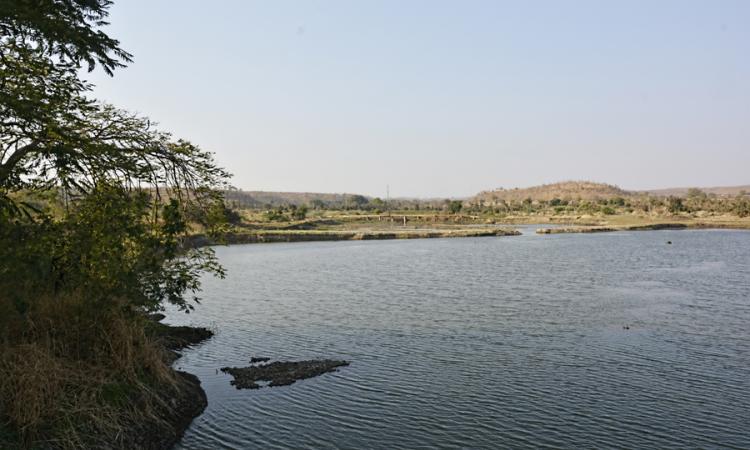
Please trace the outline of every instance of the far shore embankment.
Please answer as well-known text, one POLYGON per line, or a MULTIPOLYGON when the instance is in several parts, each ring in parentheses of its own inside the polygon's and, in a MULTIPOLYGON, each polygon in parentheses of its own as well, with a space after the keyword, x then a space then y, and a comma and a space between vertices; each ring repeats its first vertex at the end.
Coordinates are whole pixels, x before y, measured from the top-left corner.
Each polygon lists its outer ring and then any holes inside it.
POLYGON ((268 243, 297 242, 330 241, 384 240, 442 238, 476 237, 519 236, 520 232, 511 228, 494 228, 458 229, 417 229, 384 231, 383 230, 253 230, 225 233, 221 243, 203 234, 197 234, 190 237, 189 245, 196 247, 219 244, 245 244, 268 243))
POLYGON ((749 228, 742 224, 709 223, 701 222, 689 222, 685 223, 662 223, 627 225, 615 225, 609 226, 605 225, 591 226, 583 226, 579 225, 573 226, 543 227, 536 230, 536 234, 555 234, 578 233, 595 233, 625 231, 642 231, 665 230, 709 229, 727 229, 748 230, 749 228))

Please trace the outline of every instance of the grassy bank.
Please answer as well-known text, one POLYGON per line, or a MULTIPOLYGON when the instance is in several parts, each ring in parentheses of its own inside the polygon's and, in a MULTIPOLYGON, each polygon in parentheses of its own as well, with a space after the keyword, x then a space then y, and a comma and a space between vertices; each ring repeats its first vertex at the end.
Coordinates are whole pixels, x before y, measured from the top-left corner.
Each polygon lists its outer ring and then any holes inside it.
POLYGON ((0 449, 90 448, 97 449, 167 449, 175 444, 194 417, 201 413, 207 404, 205 395, 196 376, 173 370, 171 366, 175 351, 211 336, 206 330, 190 330, 154 324, 145 316, 123 310, 93 310, 78 296, 38 299, 21 316, 11 304, 0 303, 1 346, 0 351, 0 449))
POLYGON ((536 229, 536 233, 540 234, 583 233, 595 233, 604 232, 627 231, 661 230, 668 229, 741 229, 750 230, 750 221, 746 218, 737 218, 729 217, 715 218, 711 220, 701 220, 691 219, 666 221, 655 218, 646 221, 642 218, 634 220, 620 217, 613 220, 602 223, 594 224, 578 224, 573 226, 543 227, 536 229))

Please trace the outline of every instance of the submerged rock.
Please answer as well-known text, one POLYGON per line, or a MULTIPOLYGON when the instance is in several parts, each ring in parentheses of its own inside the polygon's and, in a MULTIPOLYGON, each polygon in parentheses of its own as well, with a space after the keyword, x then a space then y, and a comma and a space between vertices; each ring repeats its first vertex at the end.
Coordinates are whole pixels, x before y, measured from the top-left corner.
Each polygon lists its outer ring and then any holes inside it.
POLYGON ((291 385, 298 380, 310 378, 330 372, 335 372, 338 367, 348 366, 349 362, 341 360, 311 360, 291 362, 273 362, 269 364, 242 368, 234 367, 225 367, 220 370, 231 375, 235 378, 231 383, 238 389, 257 389, 263 387, 256 382, 266 381, 270 387, 291 385))

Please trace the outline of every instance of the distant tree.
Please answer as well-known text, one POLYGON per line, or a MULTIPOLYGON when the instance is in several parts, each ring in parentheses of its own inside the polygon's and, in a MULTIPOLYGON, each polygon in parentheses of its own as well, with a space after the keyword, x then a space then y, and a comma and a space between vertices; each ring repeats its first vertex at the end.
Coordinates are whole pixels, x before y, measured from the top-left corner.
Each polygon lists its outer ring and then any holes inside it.
POLYGON ((609 204, 614 206, 621 207, 625 205, 625 199, 622 197, 616 196, 618 197, 613 197, 609 200, 609 204))
POLYGON ((293 219, 298 220, 304 220, 306 217, 308 212, 308 208, 306 205, 302 205, 298 207, 292 212, 292 215, 293 219))
POLYGON ((267 221, 277 221, 284 222, 290 220, 284 213, 283 208, 275 208, 277 209, 272 209, 265 212, 264 216, 267 221))
POLYGON ((453 200, 448 203, 448 211, 452 214, 456 214, 460 212, 462 210, 463 206, 462 202, 458 200, 453 200))
POLYGON ((733 212, 740 217, 746 217, 750 216, 750 199, 741 195, 739 195, 735 198, 733 208, 733 212))
POLYGON ((697 188, 689 188, 686 195, 688 199, 705 198, 707 197, 706 193, 703 191, 697 188))
POLYGON ((361 195, 355 194, 347 197, 346 204, 352 209, 363 209, 369 204, 369 200, 365 197, 361 195))
POLYGON ((673 196, 669 196, 667 199, 667 208, 670 213, 676 214, 684 210, 683 200, 679 197, 673 196))

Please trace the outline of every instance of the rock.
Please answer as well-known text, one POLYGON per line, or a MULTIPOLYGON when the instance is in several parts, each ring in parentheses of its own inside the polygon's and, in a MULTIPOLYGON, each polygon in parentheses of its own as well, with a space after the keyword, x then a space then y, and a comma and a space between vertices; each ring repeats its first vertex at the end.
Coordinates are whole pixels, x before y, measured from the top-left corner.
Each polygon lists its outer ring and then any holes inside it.
POLYGON ((252 364, 263 362, 267 362, 270 361, 271 358, 267 357, 251 357, 250 362, 252 364))
POLYGON ((147 317, 151 320, 155 322, 161 322, 166 317, 164 314, 160 313, 152 313, 154 314, 149 314, 147 317))
POLYGON ((326 360, 311 360, 291 362, 274 362, 270 364, 240 368, 236 367, 225 367, 220 370, 231 375, 235 378, 231 383, 238 389, 257 389, 263 387, 257 381, 267 381, 269 387, 283 386, 290 385, 299 380, 310 378, 330 372, 335 372, 338 367, 348 366, 349 362, 341 360, 326 360))

